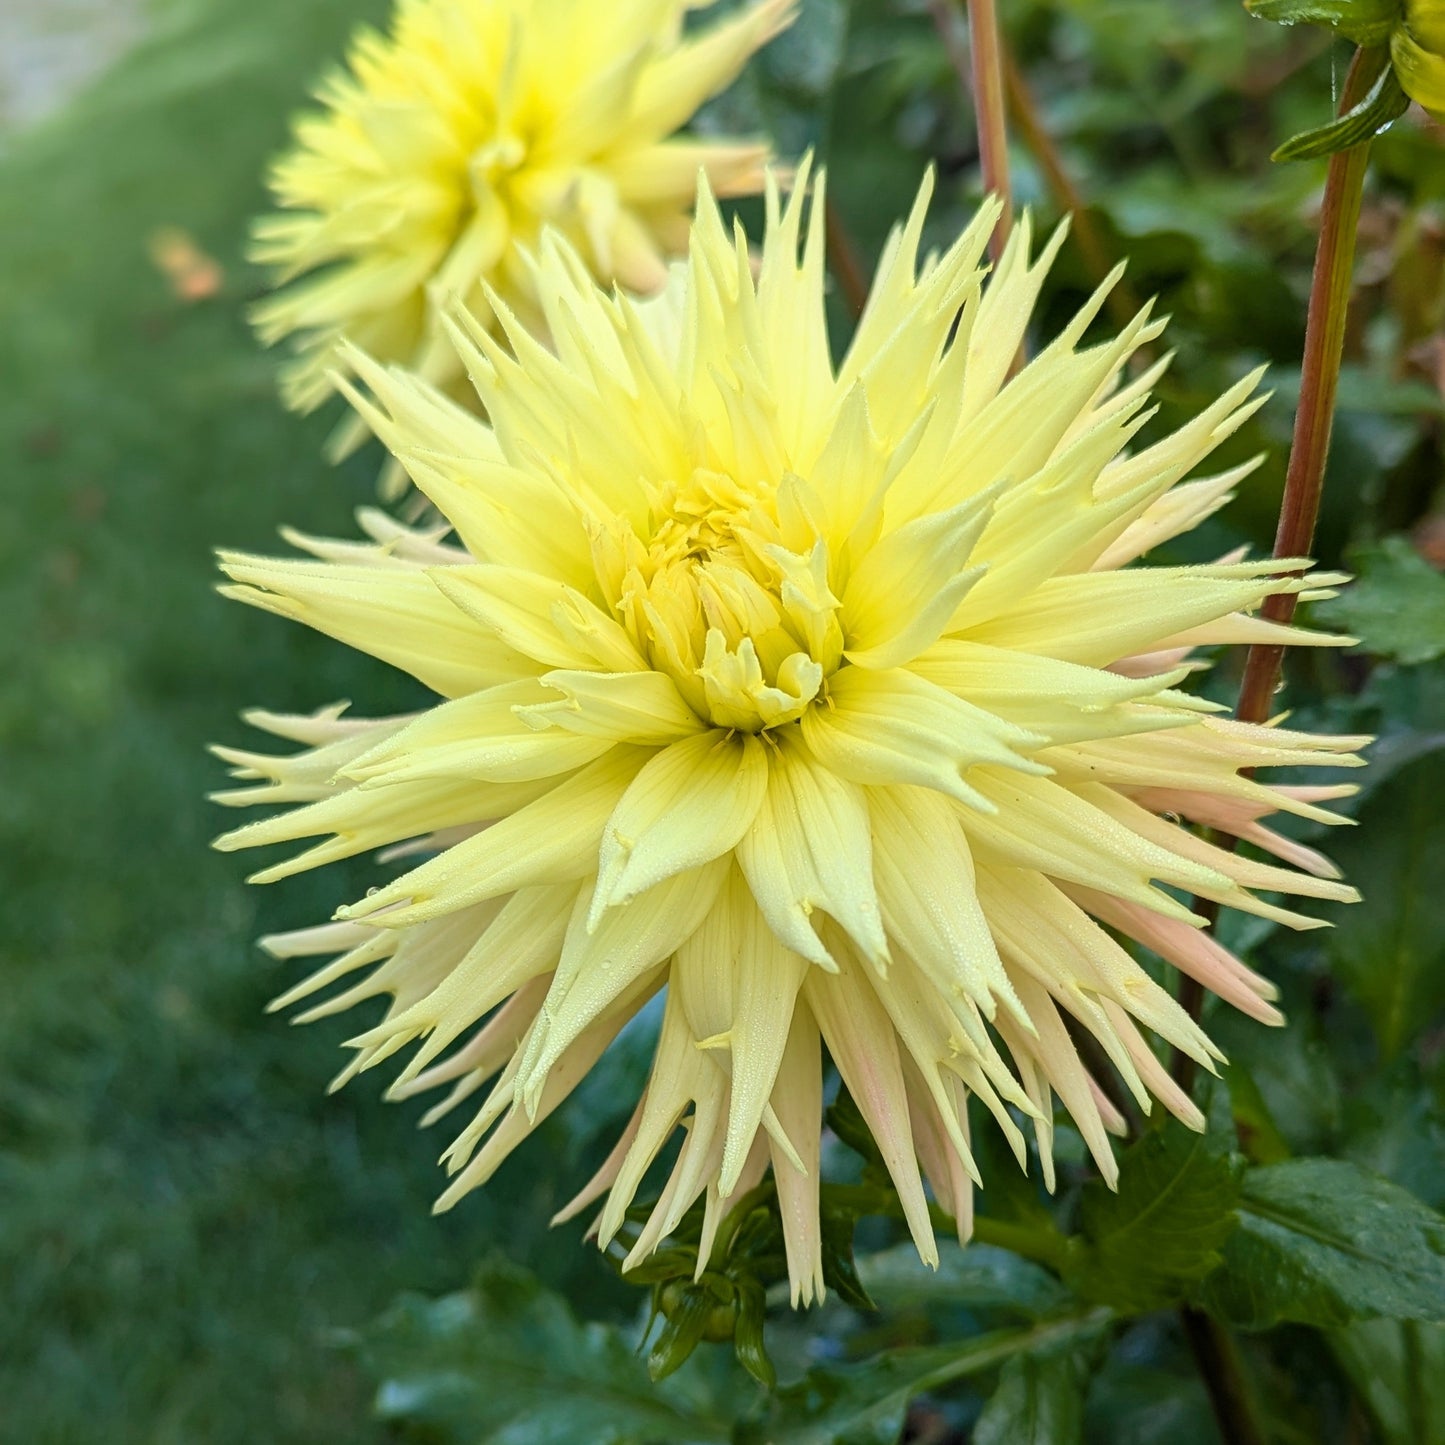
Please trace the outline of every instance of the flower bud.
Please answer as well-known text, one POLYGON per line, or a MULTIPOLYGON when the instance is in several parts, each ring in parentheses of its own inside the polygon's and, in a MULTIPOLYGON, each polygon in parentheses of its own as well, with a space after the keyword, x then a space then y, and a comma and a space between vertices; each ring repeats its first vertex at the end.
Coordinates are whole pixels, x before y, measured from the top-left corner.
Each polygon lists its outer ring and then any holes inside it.
POLYGON ((1403 17, 1393 30, 1390 41, 1392 59, 1399 82, 1404 91, 1434 117, 1445 120, 1445 0, 1406 0, 1403 17))

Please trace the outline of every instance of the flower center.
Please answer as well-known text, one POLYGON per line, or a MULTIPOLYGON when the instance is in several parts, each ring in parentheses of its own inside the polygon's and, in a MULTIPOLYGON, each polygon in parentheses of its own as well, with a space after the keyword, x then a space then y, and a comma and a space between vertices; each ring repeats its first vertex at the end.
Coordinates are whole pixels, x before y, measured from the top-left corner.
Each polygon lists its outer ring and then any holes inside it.
POLYGON ((789 482, 748 485, 724 473, 698 469, 684 482, 658 490, 645 542, 629 530, 616 538, 620 567, 606 569, 619 578, 615 608, 654 668, 669 675, 698 715, 718 726, 756 732, 796 720, 812 704, 842 657, 842 632, 835 614, 839 604, 828 587, 826 550, 820 542, 803 555, 787 546, 778 503, 789 482))

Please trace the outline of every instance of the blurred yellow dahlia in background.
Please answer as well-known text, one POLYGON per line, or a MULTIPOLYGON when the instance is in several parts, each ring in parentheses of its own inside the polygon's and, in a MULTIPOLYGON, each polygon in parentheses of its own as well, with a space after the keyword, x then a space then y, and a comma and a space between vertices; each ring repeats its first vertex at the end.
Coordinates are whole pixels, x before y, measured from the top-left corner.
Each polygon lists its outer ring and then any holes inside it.
POLYGON ((371 395, 355 403, 451 526, 424 533, 364 512, 369 544, 290 538, 309 558, 224 556, 231 595, 308 624, 411 673, 444 700, 410 718, 252 715, 257 726, 305 747, 285 757, 220 750, 247 786, 221 802, 302 805, 226 835, 224 850, 317 837, 310 849, 255 876, 265 882, 378 847, 425 859, 318 928, 265 941, 276 956, 337 955, 276 1006, 349 980, 302 1018, 388 996, 386 1017, 356 1038, 347 1077, 417 1043, 393 1095, 453 1085, 434 1118, 496 1079, 480 1110, 448 1149, 443 1209, 480 1184, 585 1075, 631 1016, 665 990, 651 1081, 615 1151, 563 1216, 601 1198, 600 1240, 613 1239, 648 1167, 683 1128, 666 1186, 630 1256, 640 1260, 706 1195, 701 1268, 728 1203, 774 1169, 796 1303, 822 1292, 818 1202, 824 1046, 876 1137, 922 1257, 937 1259, 922 1178, 968 1234, 974 1172, 966 1104, 975 1096, 1025 1162, 1029 1119, 1049 1184, 1055 1097, 1070 1114, 1107 1179, 1117 1175, 1108 1134, 1123 1124, 1076 1052, 1068 1023, 1093 1035, 1143 1109, 1155 1098, 1192 1126, 1204 1122, 1152 1052, 1145 1030, 1211 1067, 1217 1050, 1127 950, 1133 939, 1262 1022, 1279 1023, 1270 986, 1212 938, 1183 899, 1192 894, 1299 928, 1318 924, 1259 893, 1352 900, 1326 859, 1264 826, 1274 812, 1338 822, 1321 804, 1351 789, 1257 781, 1253 769, 1357 765, 1358 740, 1241 724, 1177 689, 1196 644, 1328 640, 1249 616, 1268 594, 1329 586, 1291 560, 1158 568, 1127 565, 1216 510, 1248 468, 1181 481, 1259 405, 1251 376, 1174 434, 1131 453, 1163 362, 1131 382, 1121 368, 1161 328, 1144 312, 1115 341, 1083 344, 1105 291, 1012 380, 1008 374, 1061 232, 1032 261, 1026 220, 985 288, 979 261, 999 210, 989 205, 945 255, 919 261, 930 184, 887 247, 866 313, 837 367, 825 332, 823 206, 770 189, 760 273, 704 189, 688 259, 663 297, 645 304, 605 294, 563 235, 543 237, 537 289, 555 355, 492 296, 508 345, 463 313, 452 336, 491 421, 483 424, 407 373, 351 355, 371 395), (1293 867, 1222 850, 1187 825, 1230 833, 1293 867))
MULTIPOLYGON (((484 325, 493 323, 488 286, 534 329, 544 321, 524 248, 535 248, 545 226, 563 233, 596 278, 648 295, 664 286, 667 258, 684 252, 699 169, 722 196, 758 190, 767 145, 675 137, 701 104, 732 81, 755 51, 791 21, 798 0, 762 0, 698 35, 683 38, 684 13, 711 6, 705 0, 400 0, 390 38, 364 29, 354 43, 347 70, 331 75, 317 96, 326 109, 297 123, 294 148, 275 165, 270 185, 282 212, 257 222, 252 257, 273 268, 283 289, 254 310, 258 332, 268 345, 290 336, 299 355, 284 371, 283 394, 289 407, 309 412, 333 393, 342 337, 386 361, 404 363, 440 386, 462 380, 457 358, 440 325, 440 308, 459 298, 484 325)), ((354 421, 337 435, 342 453, 365 433, 354 421)))

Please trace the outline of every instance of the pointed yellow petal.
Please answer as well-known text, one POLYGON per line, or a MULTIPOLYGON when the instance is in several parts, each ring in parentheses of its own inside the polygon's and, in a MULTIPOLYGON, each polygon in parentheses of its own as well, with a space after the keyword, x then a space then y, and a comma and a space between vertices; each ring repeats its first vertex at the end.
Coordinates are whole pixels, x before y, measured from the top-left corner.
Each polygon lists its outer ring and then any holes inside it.
POLYGON ((974 806, 988 808, 967 776, 975 766, 987 763, 1034 772, 1047 771, 1018 752, 1043 741, 903 670, 880 672, 855 667, 842 670, 831 679, 827 708, 815 707, 801 718, 803 739, 820 764, 853 782, 877 785, 911 783, 936 789, 974 806))
POLYGON ((764 747, 755 736, 729 736, 714 730, 679 741, 654 756, 636 777, 607 822, 601 841, 599 876, 588 922, 594 928, 607 910, 623 904, 667 878, 732 852, 754 820, 767 789, 768 769, 764 747))
POLYGON ((738 859, 762 914, 783 944, 829 971, 835 966, 813 928, 812 914, 820 908, 836 919, 868 959, 886 967, 888 952, 873 882, 873 859, 868 810, 861 789, 815 763, 807 749, 783 733, 769 756, 769 788, 755 820, 739 844, 738 859))

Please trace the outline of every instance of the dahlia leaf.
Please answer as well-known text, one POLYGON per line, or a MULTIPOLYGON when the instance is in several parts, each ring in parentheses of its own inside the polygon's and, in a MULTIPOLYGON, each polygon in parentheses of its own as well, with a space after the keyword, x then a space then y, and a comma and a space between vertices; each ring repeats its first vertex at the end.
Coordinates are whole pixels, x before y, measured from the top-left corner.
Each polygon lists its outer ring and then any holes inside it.
POLYGON ((1096 1182, 1085 1187, 1080 1210, 1081 1235, 1070 1277, 1082 1296, 1139 1313, 1182 1300, 1192 1285, 1208 1276, 1221 1261, 1220 1249, 1237 1226, 1238 1174, 1224 1130, 1195 1134, 1173 1121, 1138 1141, 1123 1157, 1117 1193, 1096 1182))
POLYGON ((1412 1321, 1362 1321, 1330 1335, 1330 1347, 1367 1407, 1384 1445, 1445 1445, 1445 1328, 1424 1326, 1412 1321))
POLYGON ((901 1311, 930 1306, 995 1311, 1034 1321, 1056 1316, 1068 1308, 1073 1296, 1051 1272, 1010 1250, 974 1241, 964 1248, 952 1243, 941 1244, 939 1269, 932 1271, 923 1266, 910 1246, 899 1245, 870 1254, 859 1264, 859 1278, 879 1309, 901 1311))
POLYGON ((1343 596, 1319 605, 1314 615, 1328 626, 1339 627, 1360 638, 1360 650, 1411 666, 1445 656, 1445 578, 1422 557, 1406 537, 1395 536, 1350 557, 1360 575, 1358 581, 1343 596))
POLYGON ((728 1428, 696 1380, 654 1383, 629 1340, 615 1326, 577 1323, 565 1302, 524 1270, 495 1259, 483 1265, 473 1289, 435 1300, 406 1295, 363 1335, 363 1359, 380 1381, 375 1407, 383 1420, 482 1445, 567 1445, 639 1445, 662 1438, 680 1445, 710 1445, 728 1440, 728 1428))
POLYGON ((1077 1350, 1057 1350, 1017 1354, 1004 1364, 996 1390, 986 1404, 972 1434, 973 1445, 1075 1445, 1083 1439, 1084 1393, 1088 1375, 1087 1359, 1077 1350))
POLYGON ((1223 1266, 1205 1281, 1201 1299, 1211 1310, 1241 1328, 1263 1329, 1285 1320, 1327 1327, 1378 1317, 1445 1323, 1445 1219, 1397 1184, 1342 1159, 1298 1159, 1250 1170, 1241 1179, 1239 1227, 1223 1246, 1223 1266))
POLYGON ((1344 151, 1368 141, 1403 114, 1409 107, 1410 101, 1393 67, 1387 67, 1362 101, 1345 115, 1334 121, 1294 136, 1276 149, 1271 158, 1277 161, 1316 159, 1344 151))
POLYGON ((1368 797, 1360 813, 1358 830, 1346 834, 1334 849, 1342 865, 1349 866, 1371 898, 1373 907, 1357 916, 1349 909, 1333 910, 1337 926, 1328 939, 1331 968, 1367 1010, 1386 1058, 1399 1054, 1445 1007, 1445 825, 1437 803, 1445 784, 1445 750, 1437 741, 1435 749, 1403 767, 1368 797))
POLYGON ((917 1396, 993 1370, 1024 1353, 1086 1345, 1108 1325, 1108 1311, 1096 1310, 1020 1329, 1001 1330, 974 1336, 962 1343, 891 1351, 856 1366, 816 1366, 802 1379, 771 1394, 766 1414, 735 1426, 734 1445, 888 1445, 895 1445, 902 1434, 908 1403, 917 1396))

